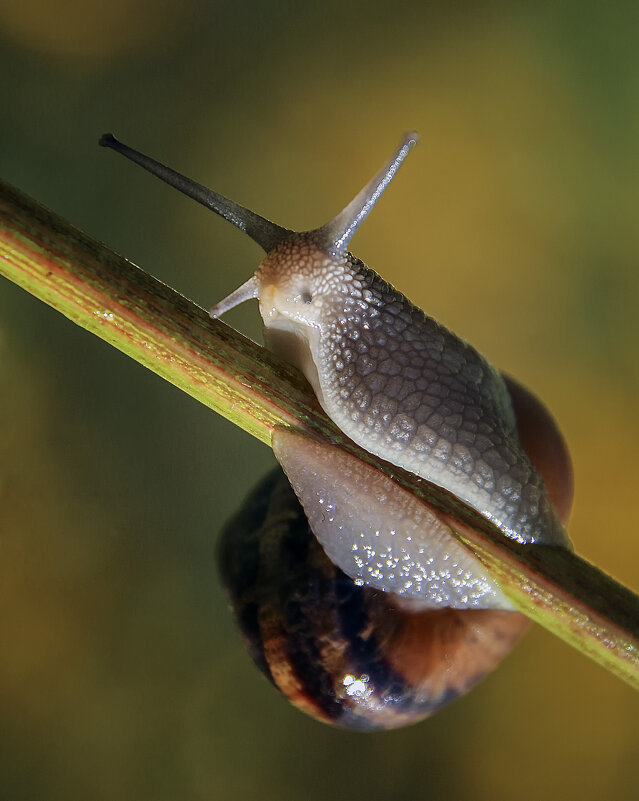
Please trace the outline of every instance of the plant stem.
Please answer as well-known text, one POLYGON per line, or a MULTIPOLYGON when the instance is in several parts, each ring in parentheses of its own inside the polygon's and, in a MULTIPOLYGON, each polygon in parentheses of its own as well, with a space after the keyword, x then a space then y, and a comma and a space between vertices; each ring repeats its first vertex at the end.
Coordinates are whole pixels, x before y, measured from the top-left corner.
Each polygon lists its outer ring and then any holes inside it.
POLYGON ((204 310, 12 188, 0 183, 0 272, 20 286, 269 445, 274 428, 286 428, 300 436, 310 436, 339 446, 381 469, 414 494, 438 509, 460 538, 494 574, 509 597, 527 615, 639 690, 639 597, 572 552, 561 548, 521 545, 504 537, 492 524, 443 489, 372 456, 349 441, 323 413, 305 380, 296 370, 219 321, 212 321, 204 310))

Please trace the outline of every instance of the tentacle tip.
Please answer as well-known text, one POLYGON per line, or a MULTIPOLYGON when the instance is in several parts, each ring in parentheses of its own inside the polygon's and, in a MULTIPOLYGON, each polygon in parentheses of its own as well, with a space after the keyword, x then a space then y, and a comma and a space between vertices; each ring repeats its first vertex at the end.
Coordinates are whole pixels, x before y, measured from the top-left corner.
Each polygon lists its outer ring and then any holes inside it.
POLYGON ((117 140, 115 138, 112 133, 105 133, 100 136, 98 141, 98 145, 102 147, 112 147, 117 144, 117 140))
POLYGON ((248 280, 229 295, 210 308, 209 314, 211 318, 216 319, 227 311, 248 300, 259 297, 259 287, 257 279, 253 274, 248 280))
POLYGON ((406 133, 404 137, 404 141, 407 146, 411 147, 418 143, 420 139, 419 133, 415 130, 411 130, 406 133))

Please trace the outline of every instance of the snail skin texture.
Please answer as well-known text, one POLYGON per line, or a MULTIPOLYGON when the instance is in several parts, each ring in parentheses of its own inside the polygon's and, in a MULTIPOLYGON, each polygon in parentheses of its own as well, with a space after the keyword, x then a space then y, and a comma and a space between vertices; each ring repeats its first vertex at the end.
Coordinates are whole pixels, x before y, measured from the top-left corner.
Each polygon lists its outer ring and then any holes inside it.
MULTIPOLYGON (((367 451, 444 488, 495 524, 504 535, 521 543, 571 547, 563 526, 572 502, 572 470, 566 445, 549 412, 531 393, 490 365, 474 348, 434 321, 346 249, 351 237, 373 207, 414 144, 417 136, 409 133, 384 167, 340 214, 324 226, 301 234, 277 225, 105 135, 100 144, 116 150, 245 231, 267 254, 254 275, 210 311, 214 318, 247 299, 258 298, 267 346, 303 371, 325 412, 348 437, 367 451)), ((518 616, 494 580, 484 574, 482 565, 456 541, 448 525, 435 509, 417 501, 359 460, 300 436, 275 431, 272 446, 304 510, 309 526, 330 558, 355 584, 385 591, 390 603, 408 614, 443 613, 450 622, 458 615, 489 611, 518 616)), ((469 673, 452 694, 473 682, 469 673)))

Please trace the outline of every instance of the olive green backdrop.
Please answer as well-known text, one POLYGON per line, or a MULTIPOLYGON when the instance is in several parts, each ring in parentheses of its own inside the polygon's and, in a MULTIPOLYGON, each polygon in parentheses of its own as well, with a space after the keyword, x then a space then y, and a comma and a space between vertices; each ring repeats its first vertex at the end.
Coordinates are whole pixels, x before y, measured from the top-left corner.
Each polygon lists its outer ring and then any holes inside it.
MULTIPOLYGON (((423 307, 541 395, 556 415, 572 448, 578 489, 570 530, 579 552, 639 589, 639 541, 637 534, 639 215, 639 14, 634 4, 528 3, 223 2, 152 0, 0 0, 0 175, 206 307, 249 277, 260 257, 260 250, 232 227, 95 144, 106 130, 288 227, 313 228, 334 215, 375 172, 408 128, 418 128, 423 140, 351 246, 358 255, 423 307)), ((639 779, 639 699, 631 690, 542 631, 534 628, 509 661, 472 694, 423 724, 398 732, 365 736, 330 730, 289 707, 256 673, 236 635, 214 567, 219 528, 273 461, 268 449, 3 280, 0 284, 0 797, 4 799, 150 799, 456 799, 629 799, 639 779)), ((249 303, 228 318, 253 337, 260 337, 256 306, 249 303)))

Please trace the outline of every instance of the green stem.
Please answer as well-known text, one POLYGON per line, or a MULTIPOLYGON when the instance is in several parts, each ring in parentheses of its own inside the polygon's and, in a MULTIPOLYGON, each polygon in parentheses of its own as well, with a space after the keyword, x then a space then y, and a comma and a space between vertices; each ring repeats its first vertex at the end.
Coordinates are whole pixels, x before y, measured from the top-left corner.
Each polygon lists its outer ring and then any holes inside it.
POLYGON ((498 579, 506 593, 523 612, 639 690, 639 597, 570 551, 557 548, 519 545, 505 537, 486 520, 447 492, 374 457, 352 444, 325 416, 304 379, 296 370, 219 321, 212 321, 204 310, 10 187, 0 184, 0 272, 81 326, 94 333, 269 445, 274 428, 290 428, 301 436, 311 436, 343 448, 378 467, 423 500, 440 509, 463 542, 473 550, 498 579))

